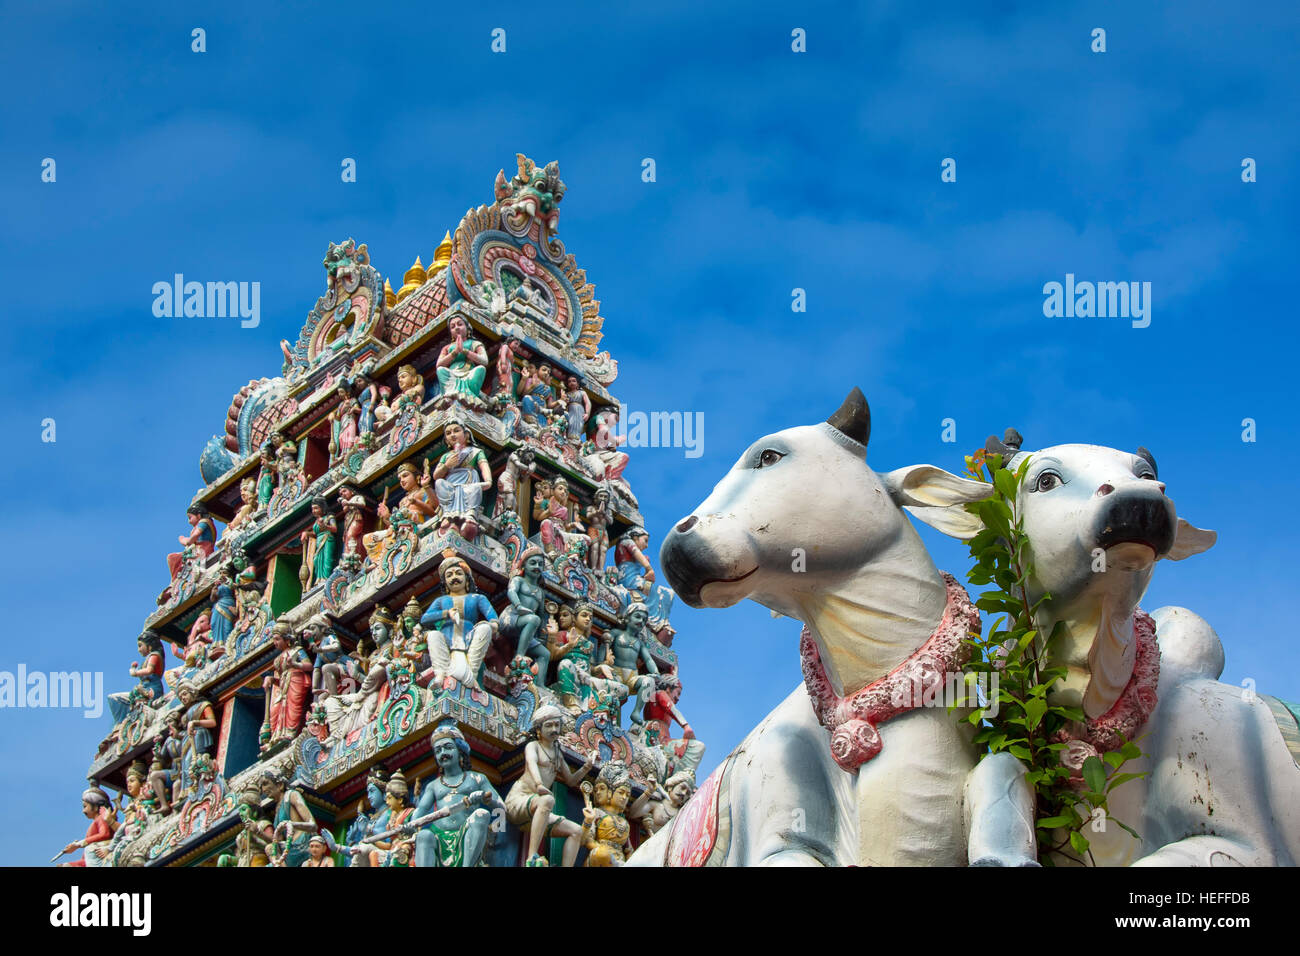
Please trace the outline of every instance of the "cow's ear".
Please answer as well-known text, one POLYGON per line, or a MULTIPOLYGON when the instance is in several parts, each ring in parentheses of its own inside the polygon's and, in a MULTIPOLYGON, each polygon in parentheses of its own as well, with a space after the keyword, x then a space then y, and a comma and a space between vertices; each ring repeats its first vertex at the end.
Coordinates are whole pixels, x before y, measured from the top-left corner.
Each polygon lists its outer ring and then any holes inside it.
POLYGON ((1217 542, 1217 532, 1198 528, 1179 517, 1176 536, 1170 552, 1166 557, 1171 560, 1178 561, 1207 550, 1217 542))
POLYGON ((945 534, 964 540, 976 534, 982 528, 977 516, 967 513, 963 506, 967 503, 987 498, 992 492, 992 486, 986 483, 962 478, 931 465, 914 465, 891 472, 883 476, 885 486, 893 501, 910 512, 915 517, 945 534))

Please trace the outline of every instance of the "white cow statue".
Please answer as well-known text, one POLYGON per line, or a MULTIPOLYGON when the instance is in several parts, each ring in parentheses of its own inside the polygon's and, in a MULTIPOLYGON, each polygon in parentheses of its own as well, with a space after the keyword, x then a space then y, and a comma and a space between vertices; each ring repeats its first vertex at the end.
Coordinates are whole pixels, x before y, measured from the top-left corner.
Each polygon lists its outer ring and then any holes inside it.
MULTIPOLYGON (((1150 772, 1146 779, 1128 781, 1111 792, 1110 815, 1136 829, 1139 840, 1115 825, 1087 832, 1096 865, 1295 865, 1300 859, 1300 736, 1295 707, 1247 688, 1218 682, 1225 660, 1217 634, 1202 618, 1182 607, 1164 607, 1147 616, 1138 606, 1160 559, 1180 560, 1211 548, 1217 537, 1181 519, 1158 477, 1154 456, 1142 447, 1136 454, 1098 446, 1071 443, 1032 452, 1018 499, 1035 574, 1030 581, 1030 602, 1050 593, 1037 622, 1044 634, 1059 620, 1065 625, 1052 650, 1054 665, 1066 665, 1069 674, 1054 701, 1081 707, 1088 721, 1070 732, 1074 763, 1136 737, 1145 755, 1125 765, 1124 772, 1150 772)), ((1015 470, 1024 460, 1019 434, 1009 428, 1003 442, 991 437, 987 446, 1015 470)), ((948 531, 969 535, 971 530, 954 510, 948 531)))
POLYGON ((1029 796, 1018 761, 1006 754, 977 764, 971 729, 943 706, 915 706, 921 695, 898 693, 909 686, 933 686, 965 661, 962 643, 979 618, 961 586, 938 571, 901 507, 944 528, 961 504, 987 497, 990 487, 922 464, 879 475, 866 464, 871 412, 857 388, 826 423, 787 429, 752 443, 705 501, 664 538, 660 561, 671 586, 690 606, 724 608, 748 598, 805 624, 801 649, 806 680, 760 724, 704 783, 671 823, 642 845, 628 863, 637 865, 1034 865, 1035 845, 1029 796))

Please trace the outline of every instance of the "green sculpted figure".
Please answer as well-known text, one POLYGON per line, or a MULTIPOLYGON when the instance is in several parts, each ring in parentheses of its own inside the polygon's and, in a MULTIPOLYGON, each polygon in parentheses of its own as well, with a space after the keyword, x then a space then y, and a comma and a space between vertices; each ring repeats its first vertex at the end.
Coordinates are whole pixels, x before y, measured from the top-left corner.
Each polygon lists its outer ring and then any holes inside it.
POLYGON ((424 817, 439 813, 439 817, 416 834, 416 867, 466 867, 482 865, 483 855, 490 833, 495 810, 502 808, 496 817, 504 819, 501 798, 484 775, 472 770, 469 744, 453 721, 445 721, 431 735, 431 747, 440 774, 425 788, 415 813, 415 826, 424 817))

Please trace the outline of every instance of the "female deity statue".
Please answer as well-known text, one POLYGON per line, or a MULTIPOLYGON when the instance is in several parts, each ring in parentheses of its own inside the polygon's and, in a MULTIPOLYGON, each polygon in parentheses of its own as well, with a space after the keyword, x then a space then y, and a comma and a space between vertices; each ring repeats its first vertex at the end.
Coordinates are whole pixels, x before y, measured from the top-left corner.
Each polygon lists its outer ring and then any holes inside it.
POLYGON ((497 615, 490 602, 483 594, 471 593, 472 576, 468 564, 452 552, 439 566, 438 573, 447 593, 434 601, 418 622, 424 633, 436 632, 427 645, 434 672, 434 681, 448 689, 458 681, 473 690, 480 689, 478 675, 498 627, 497 615))
POLYGON ((130 842, 143 832, 156 811, 156 800, 147 788, 148 773, 144 763, 137 760, 127 770, 125 780, 125 790, 122 825, 115 834, 111 842, 115 846, 130 842))
POLYGON ((389 777, 383 765, 377 764, 371 767, 366 780, 366 797, 358 804, 357 813, 347 830, 345 839, 349 847, 357 847, 351 853, 349 866, 364 867, 369 864, 369 854, 362 851, 361 844, 366 842, 371 834, 382 832, 385 828, 384 824, 388 818, 388 809, 386 805, 386 788, 389 777))
POLYGON ((259 506, 257 480, 250 476, 243 479, 240 484, 241 506, 228 524, 225 530, 226 535, 250 523, 259 506))
POLYGON ((478 404, 482 402, 481 390, 486 374, 488 362, 487 352, 482 344, 471 336, 470 328, 463 316, 454 315, 449 319, 448 328, 453 340, 442 349, 436 363, 437 375, 443 395, 470 399, 470 404, 478 404))
POLYGON ((275 623, 272 634, 275 648, 278 652, 270 672, 263 680, 265 694, 270 738, 267 746, 295 737, 302 726, 311 691, 312 674, 314 665, 303 637, 294 638, 291 625, 284 621, 275 623))
POLYGON ((359 559, 365 556, 363 545, 366 500, 363 496, 355 495, 343 501, 343 555, 356 555, 359 559))
POLYGON ((82 813, 91 823, 83 839, 68 844, 57 856, 71 853, 78 849, 84 849, 83 859, 59 865, 74 867, 99 866, 106 865, 109 853, 109 842, 114 835, 116 818, 110 799, 104 791, 96 786, 82 792, 82 813))
POLYGON ((233 631, 234 624, 239 612, 238 604, 233 585, 227 574, 223 573, 211 590, 209 597, 212 602, 211 616, 210 639, 214 645, 223 647, 233 631))
POLYGON ((189 681, 181 681, 177 688, 177 696, 181 703, 184 732, 180 750, 180 791, 185 797, 197 792, 199 782, 196 765, 200 756, 212 754, 215 742, 214 731, 218 724, 213 707, 207 700, 201 698, 195 685, 189 681))
POLYGON ((594 692, 600 692, 616 700, 626 696, 626 690, 621 682, 592 674, 599 662, 596 658, 598 647, 592 633, 594 610, 591 604, 579 603, 575 611, 567 641, 554 652, 553 657, 557 662, 557 680, 554 686, 562 705, 575 716, 585 711, 594 692))
POLYGON ((380 393, 378 384, 370 377, 370 367, 366 366, 356 372, 354 378, 354 384, 361 386, 357 397, 358 415, 357 429, 358 433, 358 439, 373 433, 376 422, 376 410, 380 403, 380 393))
POLYGON ((335 390, 340 402, 329 416, 331 436, 329 446, 330 462, 334 463, 345 458, 356 444, 359 436, 358 427, 358 418, 360 407, 345 385, 341 385, 335 390))
POLYGON ((540 580, 545 558, 543 552, 534 545, 522 551, 516 562, 516 573, 511 577, 508 587, 509 606, 502 611, 500 628, 505 637, 516 639, 516 657, 529 658, 536 663, 539 682, 544 683, 551 656, 545 641, 546 625, 545 594, 540 580))
POLYGON ((329 577, 337 563, 337 541, 338 523, 336 518, 328 512, 328 500, 321 495, 312 499, 311 510, 314 520, 312 527, 300 534, 303 550, 303 563, 300 575, 304 594, 316 584, 323 582, 329 577))
POLYGON ((505 402, 512 403, 516 400, 514 385, 514 366, 515 350, 517 343, 513 336, 507 335, 502 341, 497 353, 496 366, 496 395, 500 396, 505 402))
POLYGON ((594 788, 588 784, 583 786, 584 795, 590 793, 592 801, 583 810, 582 842, 589 852, 585 865, 589 867, 622 866, 632 849, 630 841, 631 827, 625 815, 632 792, 629 772, 623 763, 617 760, 608 762, 599 772, 594 788))
MULTIPOLYGON (((136 696, 155 704, 161 700, 165 692, 163 680, 164 656, 161 639, 157 633, 146 629, 137 640, 137 645, 142 661, 133 661, 129 671, 130 676, 138 678, 136 696)), ((131 708, 132 692, 110 694, 108 700, 114 723, 119 723, 127 717, 131 708)))
MULTIPOLYGON (((405 492, 396 509, 389 508, 385 500, 378 503, 377 514, 381 520, 389 519, 393 510, 403 510, 416 526, 435 515, 438 509, 429 492, 428 487, 431 481, 428 476, 421 477, 415 465, 410 462, 402 462, 397 471, 400 488, 405 492)), ((394 533, 391 527, 363 535, 362 542, 368 557, 377 563, 387 541, 394 533)))
POLYGON ((579 380, 575 375, 567 376, 565 397, 567 412, 567 438, 574 445, 582 445, 586 422, 590 416, 592 407, 590 398, 581 387, 579 380))
POLYGON ((419 374, 413 365, 408 364, 400 367, 397 372, 398 395, 390 404, 392 418, 400 415, 404 408, 410 407, 418 412, 424 401, 425 395, 425 389, 423 377, 419 374))
POLYGON ((460 421, 452 420, 446 423, 443 434, 449 449, 440 458, 433 472, 433 481, 442 519, 439 530, 444 532, 454 523, 458 523, 461 535, 472 542, 478 532, 478 518, 483 492, 491 488, 492 477, 486 454, 481 449, 470 444, 468 429, 460 421))
POLYGON ((540 531, 544 550, 549 555, 566 550, 566 535, 570 522, 570 508, 569 487, 565 477, 559 477, 552 483, 550 499, 543 499, 540 489, 535 497, 534 518, 540 521, 540 531))
POLYGON ((205 559, 213 553, 217 539, 215 524, 206 507, 201 504, 193 504, 187 510, 187 517, 192 530, 188 535, 178 536, 178 542, 185 547, 185 551, 167 554, 167 564, 173 581, 180 570, 184 558, 189 554, 197 554, 205 559))
POLYGON ((266 508, 274 495, 276 470, 275 465, 275 454, 273 441, 269 439, 260 447, 260 465, 257 480, 257 506, 258 510, 266 508))
POLYGON ((578 786, 592 765, 593 757, 589 754, 584 764, 576 771, 569 768, 560 750, 558 742, 562 727, 563 714, 556 706, 549 705, 539 708, 533 716, 532 725, 533 740, 525 746, 525 773, 513 784, 505 799, 506 820, 528 831, 528 851, 525 866, 546 866, 548 861, 539 853, 543 839, 563 838, 562 866, 573 867, 579 850, 582 831, 578 825, 554 812, 555 798, 551 789, 557 777, 570 787, 578 786))

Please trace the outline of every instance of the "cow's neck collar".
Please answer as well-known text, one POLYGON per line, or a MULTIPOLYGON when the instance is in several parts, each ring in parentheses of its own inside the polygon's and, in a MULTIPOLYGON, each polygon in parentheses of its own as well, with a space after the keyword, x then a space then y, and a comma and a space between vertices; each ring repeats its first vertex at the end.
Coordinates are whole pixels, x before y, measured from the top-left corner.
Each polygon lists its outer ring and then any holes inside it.
POLYGON ((801 636, 801 660, 807 689, 819 722, 831 732, 831 755, 844 770, 853 771, 880 752, 882 744, 877 725, 919 706, 965 664, 970 653, 967 637, 980 631, 979 615, 964 589, 949 574, 941 574, 947 598, 944 613, 929 637, 891 671, 855 692, 841 697, 832 687, 820 653, 821 644, 806 625, 801 636))
MULTIPOLYGON (((913 653, 932 635, 946 607, 948 596, 944 579, 925 554, 920 561, 906 551, 911 533, 891 552, 847 580, 797 596, 798 616, 806 625, 818 649, 831 690, 839 696, 849 696, 884 675, 913 653)), ((917 537, 915 547, 922 547, 917 537)))

